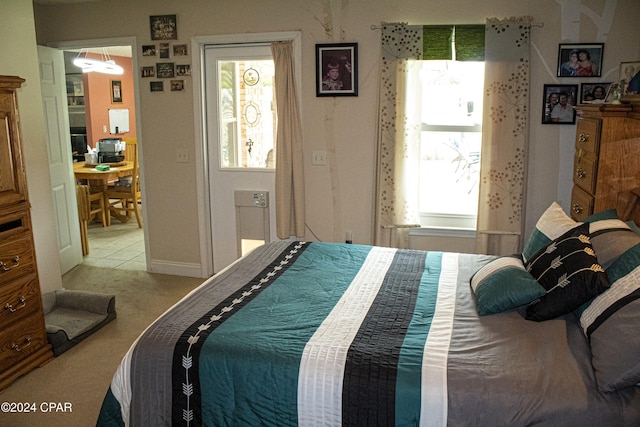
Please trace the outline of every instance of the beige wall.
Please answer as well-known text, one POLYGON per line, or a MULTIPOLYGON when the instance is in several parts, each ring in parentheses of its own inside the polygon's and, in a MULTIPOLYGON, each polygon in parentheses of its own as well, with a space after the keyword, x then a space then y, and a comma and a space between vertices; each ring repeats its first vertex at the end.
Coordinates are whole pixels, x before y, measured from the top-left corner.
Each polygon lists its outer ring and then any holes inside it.
POLYGON ((53 209, 53 200, 48 165, 48 159, 37 53, 33 8, 31 0, 3 0, 0 15, 0 38, 3 42, 0 51, 0 75, 16 75, 27 80, 18 91, 18 101, 21 124, 25 165, 27 174, 28 188, 32 210, 32 218, 37 261, 42 292, 47 292, 61 287, 61 274, 58 255, 58 244, 55 232, 56 224, 53 209))
MULTIPOLYGON (((531 64, 530 153, 528 183, 527 230, 531 230, 538 217, 554 199, 567 208, 571 184, 571 169, 574 126, 541 125, 542 86, 548 83, 574 83, 594 81, 599 79, 558 79, 555 73, 559 43, 580 42, 605 42, 603 81, 615 81, 619 62, 640 59, 640 7, 637 0, 542 0, 534 1, 486 0, 482 2, 455 0, 320 0, 316 1, 286 0, 185 0, 181 1, 155 0, 112 0, 55 6, 36 6, 37 39, 40 44, 68 41, 134 36, 139 44, 136 54, 140 66, 148 63, 141 55, 140 46, 150 43, 149 15, 177 14, 179 43, 190 43, 193 36, 300 30, 302 34, 302 108, 307 204, 307 224, 318 238, 325 241, 343 241, 346 230, 352 230, 355 243, 370 243, 372 225, 379 31, 369 28, 383 21, 401 21, 424 24, 453 23, 485 23, 485 18, 531 15, 535 21, 545 23, 543 28, 533 27, 531 37, 531 64), (314 90, 315 43, 340 42, 359 42, 359 97, 317 98, 314 90), (312 150, 327 150, 328 166, 311 166, 312 150)), ((200 264, 200 234, 194 164, 177 164, 175 148, 186 148, 194 159, 195 151, 193 86, 188 78, 184 93, 151 94, 148 88, 148 79, 140 79, 140 134, 145 170, 148 247, 152 261, 189 265, 200 264)), ((18 5, 30 1, 11 0, 18 5)))

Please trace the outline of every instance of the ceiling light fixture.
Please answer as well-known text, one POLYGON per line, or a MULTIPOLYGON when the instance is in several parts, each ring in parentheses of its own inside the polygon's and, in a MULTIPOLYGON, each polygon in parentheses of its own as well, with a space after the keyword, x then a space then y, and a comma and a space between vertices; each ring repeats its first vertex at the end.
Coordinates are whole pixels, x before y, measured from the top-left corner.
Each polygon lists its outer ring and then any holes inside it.
POLYGON ((115 61, 111 59, 105 48, 102 48, 101 59, 87 57, 88 53, 87 51, 81 50, 77 57, 73 61, 74 65, 82 69, 83 73, 91 72, 95 72, 107 74, 120 75, 124 73, 123 68, 115 63, 115 61))

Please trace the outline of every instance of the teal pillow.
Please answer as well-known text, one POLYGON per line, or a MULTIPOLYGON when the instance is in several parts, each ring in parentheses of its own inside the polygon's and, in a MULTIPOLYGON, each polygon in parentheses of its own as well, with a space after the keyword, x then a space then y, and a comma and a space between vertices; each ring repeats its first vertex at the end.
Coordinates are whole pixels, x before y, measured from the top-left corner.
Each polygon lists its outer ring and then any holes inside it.
POLYGON ((546 291, 533 277, 530 273, 525 270, 522 259, 515 257, 500 257, 488 263, 475 273, 471 279, 471 286, 476 299, 478 315, 482 316, 504 312, 529 303, 544 295, 546 291))
POLYGON ((536 224, 535 228, 527 241, 522 253, 525 263, 541 249, 547 247, 552 241, 577 225, 579 224, 568 216, 557 202, 553 202, 549 208, 543 213, 536 224))
MULTIPOLYGON (((553 202, 549 208, 543 213, 536 224, 535 228, 527 241, 523 250, 522 256, 526 262, 541 249, 548 246, 554 240, 572 228, 580 224, 567 215, 562 208, 557 202, 553 202)), ((603 220, 614 220, 618 218, 616 209, 609 209, 591 215, 584 220, 584 222, 591 223, 603 220)))
POLYGON ((592 222, 602 220, 615 219, 619 219, 616 209, 608 209, 610 210, 605 210, 591 215, 584 220, 584 222, 592 222))

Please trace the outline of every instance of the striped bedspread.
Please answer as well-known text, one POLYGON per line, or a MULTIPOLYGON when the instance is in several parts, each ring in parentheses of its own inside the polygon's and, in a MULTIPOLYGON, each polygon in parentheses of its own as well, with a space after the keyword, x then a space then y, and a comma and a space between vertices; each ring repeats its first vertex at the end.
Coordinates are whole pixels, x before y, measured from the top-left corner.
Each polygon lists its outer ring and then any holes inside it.
MULTIPOLYGON (((478 324, 469 290, 469 277, 491 257, 330 243, 282 241, 265 245, 193 291, 149 327, 132 346, 114 377, 97 425, 123 424, 137 426, 260 426, 420 425, 475 424, 480 419, 495 421, 505 402, 483 403, 484 376, 492 370, 508 370, 506 381, 516 377, 517 384, 502 383, 498 385, 518 388, 531 380, 516 372, 521 363, 531 363, 513 354, 507 356, 502 367, 474 367, 478 353, 491 355, 507 337, 494 337, 491 331, 480 332, 480 340, 468 333, 479 325, 465 325, 467 317, 478 324), (480 393, 465 397, 465 389, 475 389, 480 393), (451 358, 462 360, 459 367, 451 365, 451 358), (461 391, 451 393, 452 384, 461 391), (461 342, 451 339, 458 334, 461 342)), ((509 421, 530 420, 529 405, 540 406, 539 389, 532 391, 533 401, 505 413, 509 421)), ((553 420, 554 411, 566 409, 552 407, 533 418, 553 420)), ((506 396, 507 404, 520 405, 521 398, 506 396)))

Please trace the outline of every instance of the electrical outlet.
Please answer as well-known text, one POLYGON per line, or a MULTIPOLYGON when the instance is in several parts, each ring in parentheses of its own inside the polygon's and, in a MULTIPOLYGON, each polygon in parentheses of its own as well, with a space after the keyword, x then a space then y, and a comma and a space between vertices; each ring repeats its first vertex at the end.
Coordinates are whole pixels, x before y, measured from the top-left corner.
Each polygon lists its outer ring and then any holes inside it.
POLYGON ((312 165, 326 165, 327 163, 326 155, 326 151, 312 151, 312 165))
POLYGON ((189 154, 187 149, 176 149, 176 159, 177 163, 189 163, 189 154))

